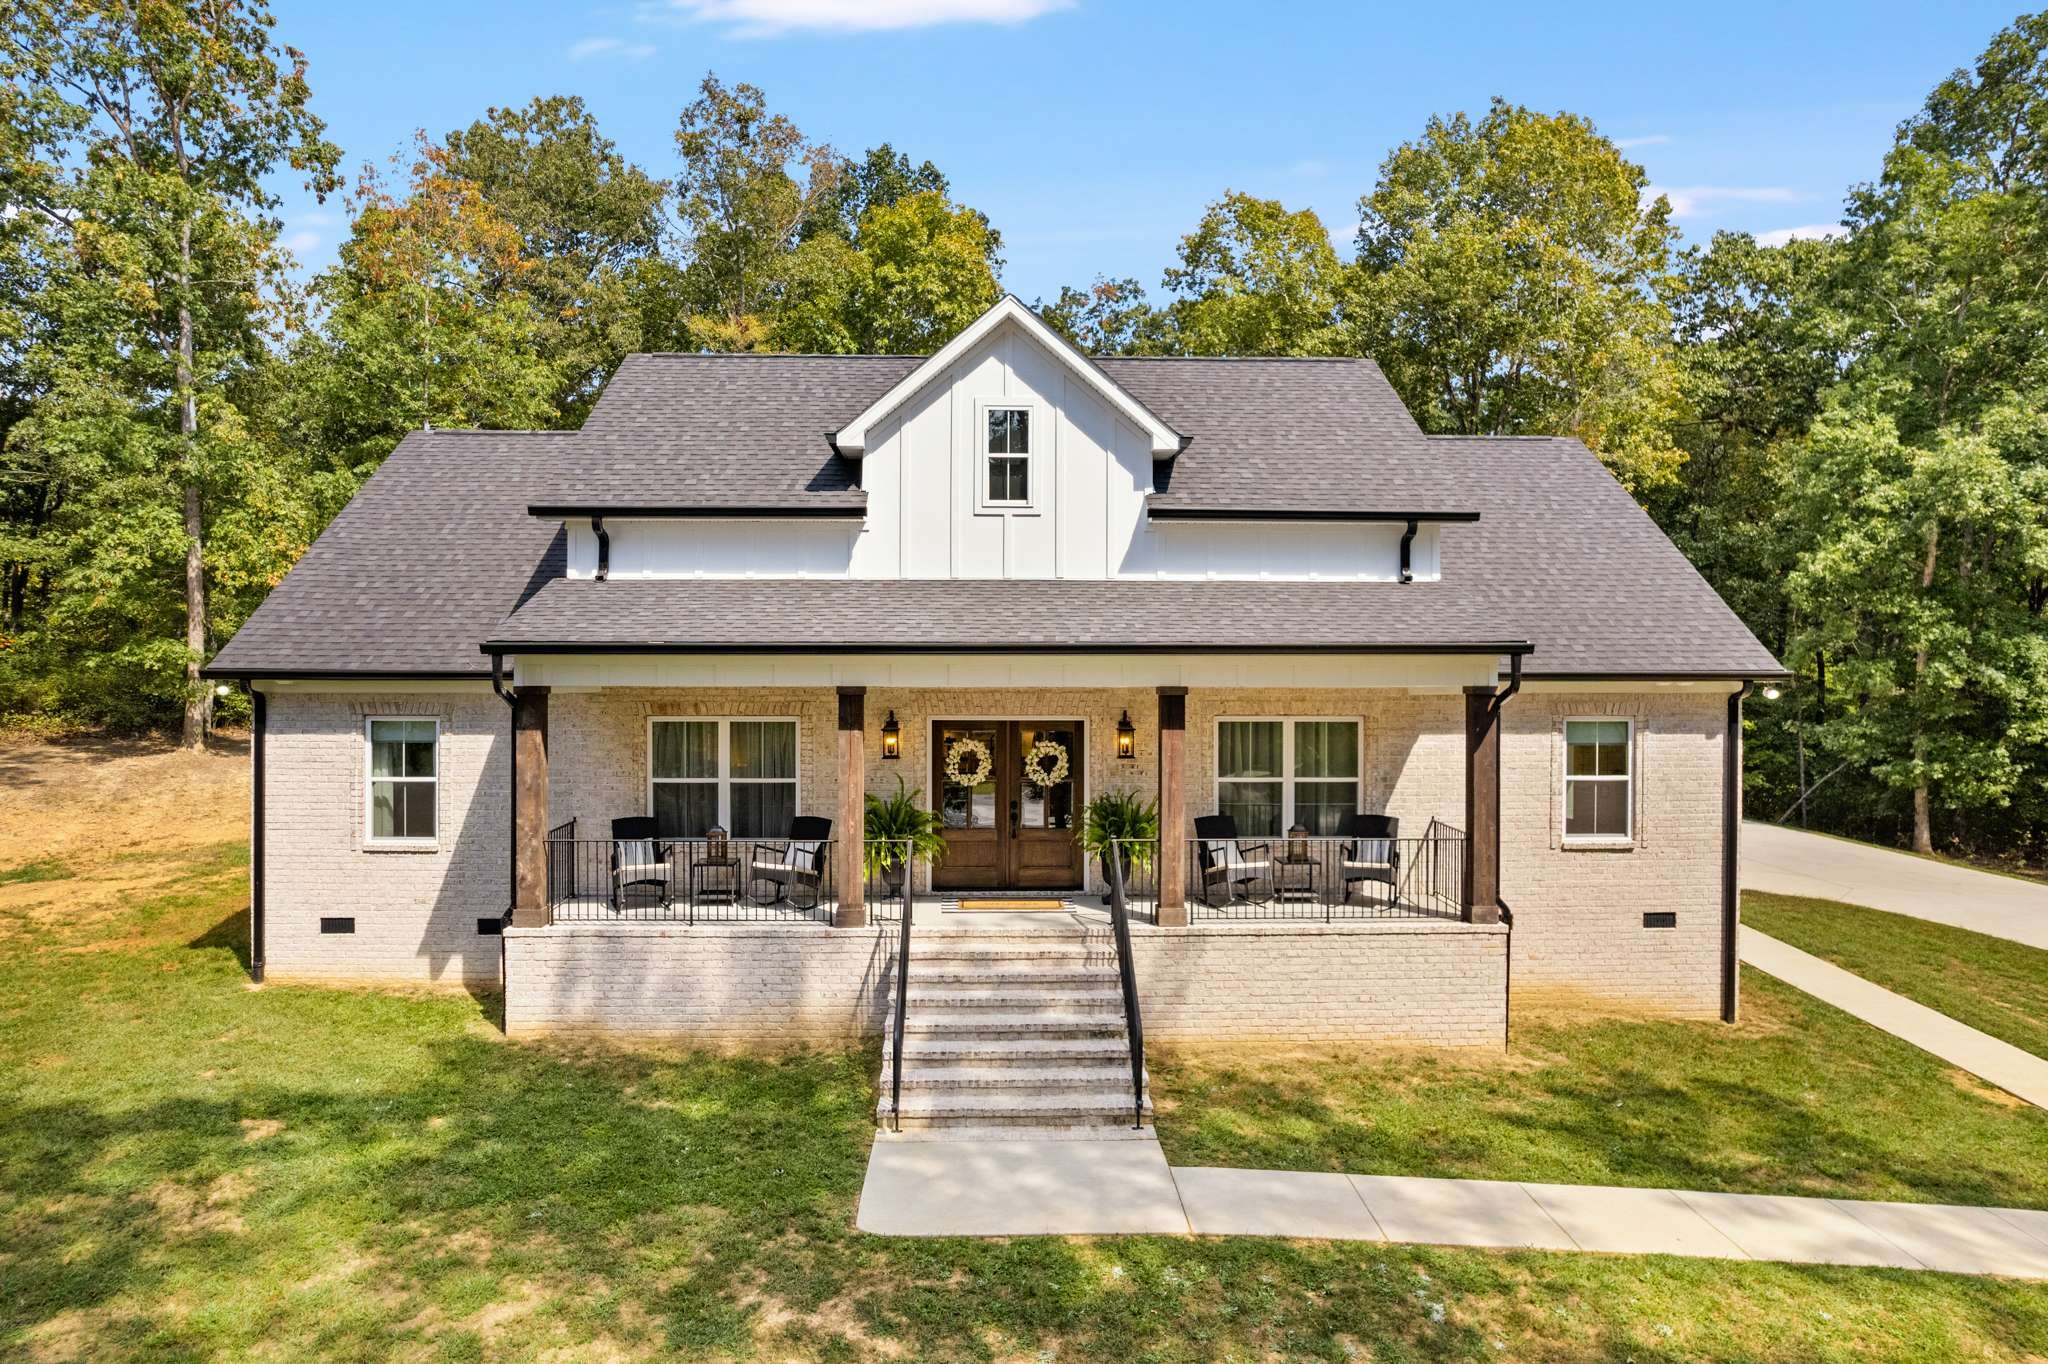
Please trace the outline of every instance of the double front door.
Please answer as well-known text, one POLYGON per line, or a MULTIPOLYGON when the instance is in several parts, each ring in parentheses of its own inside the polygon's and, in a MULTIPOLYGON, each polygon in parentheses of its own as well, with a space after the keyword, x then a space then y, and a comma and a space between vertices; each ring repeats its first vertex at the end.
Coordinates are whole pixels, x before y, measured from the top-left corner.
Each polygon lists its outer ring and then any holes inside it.
POLYGON ((937 791, 948 853, 933 869, 934 887, 956 889, 1080 889, 1084 861, 1078 841, 1084 795, 1083 725, 1079 721, 968 720, 933 722, 933 790, 937 791))

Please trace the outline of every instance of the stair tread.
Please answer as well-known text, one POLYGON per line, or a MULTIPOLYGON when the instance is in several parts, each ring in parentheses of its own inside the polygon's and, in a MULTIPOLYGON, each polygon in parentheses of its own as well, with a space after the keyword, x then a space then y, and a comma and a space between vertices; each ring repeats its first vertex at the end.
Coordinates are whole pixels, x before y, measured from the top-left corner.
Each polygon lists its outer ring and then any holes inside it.
MULTIPOLYGON (((953 1094, 905 1094, 901 1112, 906 1115, 925 1115, 949 1113, 978 1116, 1001 1114, 1108 1113, 1128 1113, 1133 1110, 1130 1090, 1078 1090, 1070 1095, 986 1095, 973 1093, 953 1094)), ((886 1094, 877 1105, 880 1110, 894 1112, 886 1094)), ((1146 1108, 1151 1108, 1148 1094, 1146 1108)))
MULTIPOLYGON (((965 1065, 910 1065, 906 1057, 904 1080, 906 1086, 915 1083, 921 1087, 953 1084, 998 1087, 1021 1087, 1040 1084, 1057 1084, 1071 1087, 1089 1085, 1107 1088, 1131 1083, 1128 1063, 1120 1066, 1108 1062, 1048 1063, 1030 1068, 965 1065)), ((886 1061, 880 1074, 884 1084, 888 1084, 893 1073, 886 1061)))

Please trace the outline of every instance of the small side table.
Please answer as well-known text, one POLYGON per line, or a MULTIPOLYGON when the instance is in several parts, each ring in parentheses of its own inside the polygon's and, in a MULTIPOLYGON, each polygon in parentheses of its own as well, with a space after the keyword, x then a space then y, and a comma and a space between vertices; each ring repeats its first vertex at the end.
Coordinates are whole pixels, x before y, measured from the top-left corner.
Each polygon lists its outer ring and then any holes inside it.
POLYGON ((1316 882, 1320 861, 1314 857, 1289 857, 1281 854, 1273 859, 1275 899, 1283 903, 1290 901, 1313 901, 1316 896, 1316 882))
POLYGON ((732 856, 693 858, 689 864, 688 876, 690 900, 693 908, 700 901, 710 904, 734 905, 738 900, 738 877, 739 859, 732 856))

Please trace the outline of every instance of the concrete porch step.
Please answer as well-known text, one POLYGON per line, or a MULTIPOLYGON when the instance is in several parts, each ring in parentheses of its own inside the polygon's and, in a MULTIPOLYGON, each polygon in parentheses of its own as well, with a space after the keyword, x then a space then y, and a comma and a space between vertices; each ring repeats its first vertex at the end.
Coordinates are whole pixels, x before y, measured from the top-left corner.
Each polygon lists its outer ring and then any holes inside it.
POLYGON ((913 998, 919 989, 934 986, 991 986, 1012 984, 1036 987, 1073 985, 1102 989, 1120 989, 1119 977, 1114 967, 1081 961, 1019 964, 996 962, 942 960, 913 965, 911 976, 913 998))
POLYGON ((918 964, 940 962, 976 963, 1001 966, 1078 962, 1114 963, 1114 948, 1106 936, 1098 941, 1074 935, 1040 935, 1034 940, 988 942, 986 935, 976 934, 961 938, 941 940, 914 939, 911 952, 914 976, 918 964))
MULTIPOLYGON (((925 1010, 908 1013, 903 1031, 907 1042, 912 1036, 943 1036, 955 1039, 1039 1036, 1073 1037, 1080 1036, 1123 1038, 1126 1029, 1121 1011, 1101 1012, 986 1010, 925 1010)), ((893 1037, 894 1020, 892 1015, 885 1028, 885 1039, 893 1037)))
MULTIPOLYGON (((906 1031, 904 1050, 906 1073, 922 1065, 962 1065, 980 1067, 1036 1067, 1055 1062, 1110 1064, 1128 1061, 1129 1047, 1126 1037, 1018 1038, 979 1038, 948 1035, 925 1037, 906 1031)), ((890 1064, 889 1054, 885 1053, 884 1068, 890 1064)))
MULTIPOLYGON (((959 1122, 1000 1125, 1130 1125, 1135 1115, 1130 1093, 1127 1089, 1085 1089, 1057 1095, 962 1094, 958 1093, 915 1094, 906 1090, 899 1116, 904 1126, 959 1122)), ((886 1090, 875 1105, 878 1118, 893 1121, 898 1117, 886 1090)), ((1148 1094, 1146 1112, 1150 1111, 1148 1094)))
MULTIPOLYGON (((965 1093, 1061 1094, 1076 1090, 1130 1090, 1130 1066, 1077 1061, 1042 1063, 1030 1066, 944 1065, 915 1064, 906 1058, 903 1086, 904 1093, 934 1091, 965 1093)), ((893 1074, 886 1061, 878 1081, 886 1093, 891 1087, 893 1074)))
POLYGON ((1117 988, 1087 988, 1053 982, 1037 988, 1033 984, 1006 979, 998 983, 919 986, 914 980, 907 994, 908 1008, 920 1012, 934 1008, 959 1009, 1010 1009, 1057 1008, 1072 1012, 1107 1010, 1122 1011, 1122 994, 1117 988))

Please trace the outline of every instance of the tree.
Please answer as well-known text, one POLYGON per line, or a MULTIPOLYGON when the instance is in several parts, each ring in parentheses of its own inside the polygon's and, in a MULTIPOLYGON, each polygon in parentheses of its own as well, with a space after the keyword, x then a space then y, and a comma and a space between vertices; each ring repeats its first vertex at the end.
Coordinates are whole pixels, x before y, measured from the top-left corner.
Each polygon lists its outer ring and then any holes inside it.
MULTIPOLYGON (((222 392, 256 345, 257 316, 274 272, 275 198, 265 181, 282 164, 303 172, 317 195, 333 189, 337 152, 310 110, 303 55, 271 43, 271 16, 260 0, 188 0, 136 6, 75 0, 34 0, 11 7, 0 50, 0 74, 12 88, 5 177, 11 206, 59 227, 69 259, 53 281, 50 306, 68 321, 45 364, 53 398, 30 422, 29 441, 53 459, 99 459, 112 449, 124 477, 165 482, 177 490, 176 524, 182 537, 184 742, 203 743, 212 700, 197 674, 208 645, 205 562, 207 492, 229 485, 236 432, 222 392), (217 418, 222 430, 210 434, 202 419, 217 418), (93 450, 89 431, 108 442, 93 450)), ((153 514, 136 546, 164 544, 167 521, 153 514)), ((109 543, 106 560, 119 561, 126 546, 109 543)))
POLYGON ((1397 148, 1383 163, 1375 190, 1362 199, 1349 313, 1354 347, 1376 357, 1426 429, 1457 434, 1566 433, 1582 436, 1628 486, 1639 491, 1671 480, 1682 457, 1668 431, 1681 412, 1666 312, 1652 289, 1668 266, 1673 232, 1662 197, 1644 203, 1645 176, 1585 119, 1566 113, 1547 116, 1496 99, 1482 118, 1432 118, 1420 139, 1397 148))
POLYGON ((1209 206, 1193 232, 1183 237, 1177 249, 1178 265, 1166 269, 1161 286, 1178 296, 1167 309, 1174 349, 1196 355, 1311 355, 1328 353, 1340 342, 1338 309, 1343 267, 1319 218, 1310 210, 1289 211, 1280 202, 1229 191, 1209 206))
POLYGON ((1049 325, 1087 354, 1116 355, 1163 354, 1170 348, 1167 317, 1148 301, 1143 285, 1135 278, 1113 280, 1099 276, 1087 290, 1064 285, 1052 303, 1039 299, 1032 305, 1049 325))
POLYGON ((689 239, 690 262, 683 275, 684 292, 695 315, 691 330, 701 343, 715 349, 752 350, 765 343, 790 281, 791 259, 801 228, 818 214, 838 183, 841 161, 828 145, 810 142, 787 117, 767 113, 764 92, 744 82, 729 89, 709 74, 700 85, 700 96, 683 111, 675 139, 684 164, 676 182, 677 212, 689 239))
POLYGON ((548 405, 568 424, 580 419, 626 352, 684 346, 688 339, 666 302, 677 288, 679 271, 661 255, 665 186, 625 159, 599 130, 580 97, 536 98, 522 109, 493 108, 465 129, 450 133, 442 145, 422 145, 423 167, 436 178, 475 186, 478 200, 518 236, 515 266, 482 263, 487 273, 479 285, 484 294, 518 293, 533 303, 537 347, 556 371, 559 384, 548 405))
POLYGON ((798 248, 790 261, 784 311, 770 329, 778 348, 831 353, 926 353, 936 350, 997 301, 1002 291, 990 267, 991 235, 981 214, 952 203, 941 193, 929 190, 867 208, 852 243, 832 233, 818 235, 798 248))
MULTIPOLYGON (((862 221, 871 209, 892 206, 911 195, 930 194, 950 197, 950 181, 929 159, 913 166, 908 157, 886 143, 868 150, 859 161, 842 160, 833 183, 820 196, 814 209, 799 233, 806 242, 823 233, 835 233, 851 243, 859 244, 862 221)), ((968 209, 978 223, 986 245, 986 262, 991 276, 1001 274, 1001 238, 984 213, 968 209)))

